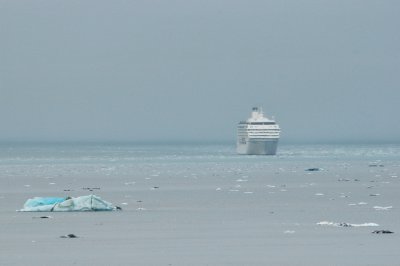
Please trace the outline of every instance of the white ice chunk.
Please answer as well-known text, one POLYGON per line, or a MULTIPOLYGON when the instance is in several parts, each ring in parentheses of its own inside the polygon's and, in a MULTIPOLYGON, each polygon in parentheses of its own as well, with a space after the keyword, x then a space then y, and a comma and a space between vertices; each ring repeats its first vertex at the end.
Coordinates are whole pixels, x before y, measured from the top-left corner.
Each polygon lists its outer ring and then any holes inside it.
POLYGON ((388 206, 384 207, 380 206, 374 206, 373 208, 376 210, 389 210, 393 208, 393 206, 388 206))
POLYGON ((318 222, 317 225, 327 226, 342 227, 366 227, 375 226, 379 226, 378 224, 374 223, 364 223, 360 224, 342 223, 333 222, 325 221, 320 221, 322 222, 318 222))

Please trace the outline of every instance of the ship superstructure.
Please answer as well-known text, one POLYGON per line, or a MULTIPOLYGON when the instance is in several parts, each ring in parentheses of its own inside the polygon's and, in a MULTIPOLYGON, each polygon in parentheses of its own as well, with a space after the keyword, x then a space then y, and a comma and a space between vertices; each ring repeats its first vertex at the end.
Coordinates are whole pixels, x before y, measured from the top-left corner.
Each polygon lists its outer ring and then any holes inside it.
POLYGON ((251 117, 245 121, 239 122, 237 129, 237 153, 241 154, 258 155, 275 155, 277 150, 278 141, 280 136, 280 128, 274 119, 275 118, 270 119, 264 116, 262 109, 255 106, 252 110, 251 117))

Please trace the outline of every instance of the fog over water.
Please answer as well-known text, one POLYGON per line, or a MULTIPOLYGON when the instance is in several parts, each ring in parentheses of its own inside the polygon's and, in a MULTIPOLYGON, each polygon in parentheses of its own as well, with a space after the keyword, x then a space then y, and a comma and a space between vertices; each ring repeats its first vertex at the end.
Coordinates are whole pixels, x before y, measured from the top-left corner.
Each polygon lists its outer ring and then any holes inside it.
POLYGON ((274 115, 282 129, 282 142, 399 142, 400 130, 399 115, 400 83, 400 37, 398 33, 400 1, 234 1, 221 0, 205 1, 24 1, 0 0, 0 141, 234 141, 237 122, 248 117, 253 106, 262 106, 267 115, 274 115))

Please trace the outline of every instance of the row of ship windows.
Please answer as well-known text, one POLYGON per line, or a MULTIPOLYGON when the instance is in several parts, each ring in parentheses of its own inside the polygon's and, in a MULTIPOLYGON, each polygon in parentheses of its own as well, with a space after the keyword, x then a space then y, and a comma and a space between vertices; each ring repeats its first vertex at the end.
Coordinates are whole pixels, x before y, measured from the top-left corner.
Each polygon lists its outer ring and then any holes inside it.
POLYGON ((270 134, 272 135, 259 135, 243 136, 238 136, 240 139, 241 137, 248 138, 246 137, 255 138, 279 138, 279 135, 274 135, 270 134))
POLYGON ((238 132, 238 135, 242 135, 257 134, 278 134, 281 132, 279 131, 260 131, 256 132, 238 132))
POLYGON ((248 130, 257 130, 255 131, 262 130, 278 130, 281 128, 277 127, 265 127, 261 128, 237 128, 237 130, 243 130, 241 131, 248 130))
POLYGON ((242 130, 238 131, 239 135, 241 132, 242 134, 253 133, 273 133, 280 132, 280 130, 278 129, 276 130, 242 130))
POLYGON ((280 131, 265 131, 261 132, 260 131, 256 132, 239 132, 236 134, 240 135, 244 135, 259 134, 280 134, 280 131))
POLYGON ((278 128, 261 128, 257 129, 247 128, 238 128, 239 131, 256 131, 271 130, 281 130, 278 128))
MULTIPOLYGON (((238 128, 256 128, 254 129, 262 128, 266 128, 264 127, 259 127, 245 126, 238 126, 238 128)), ((267 128, 276 128, 279 126, 275 125, 277 126, 270 126, 267 128)))
POLYGON ((238 132, 238 135, 250 135, 265 134, 278 134, 281 132, 277 131, 273 132, 269 131, 270 132, 238 132))
POLYGON ((238 124, 243 125, 276 125, 276 123, 274 122, 241 122, 238 124))

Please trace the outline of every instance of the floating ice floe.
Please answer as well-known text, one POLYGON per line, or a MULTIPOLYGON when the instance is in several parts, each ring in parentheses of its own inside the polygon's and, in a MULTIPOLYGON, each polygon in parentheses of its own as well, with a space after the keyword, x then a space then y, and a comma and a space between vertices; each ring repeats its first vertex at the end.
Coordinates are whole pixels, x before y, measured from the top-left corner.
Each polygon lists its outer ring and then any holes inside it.
POLYGON ((327 226, 342 227, 366 227, 375 226, 379 226, 379 225, 375 223, 371 223, 355 224, 348 223, 342 222, 341 223, 325 221, 320 221, 322 222, 318 222, 317 225, 327 226))
POLYGON ((51 212, 82 211, 110 211, 120 209, 119 207, 115 207, 110 203, 101 199, 101 198, 95 195, 87 195, 73 198, 69 197, 65 198, 47 197, 37 197, 27 200, 24 205, 24 208, 18 211, 29 212, 51 212))
POLYGON ((353 203, 347 204, 350 206, 362 205, 366 205, 369 203, 364 202, 361 202, 357 203, 353 203))
POLYGON ((293 234, 296 232, 293 230, 288 230, 284 231, 284 234, 293 234))
POLYGON ((392 206, 380 207, 382 206, 374 206, 373 208, 376 210, 389 210, 393 208, 392 206))

